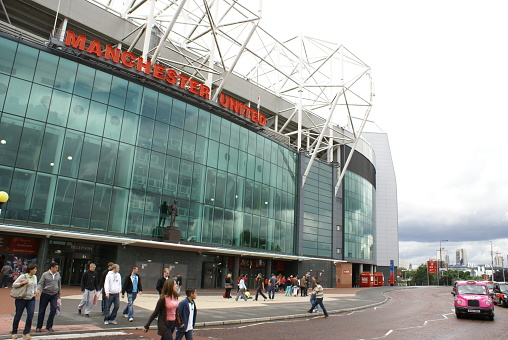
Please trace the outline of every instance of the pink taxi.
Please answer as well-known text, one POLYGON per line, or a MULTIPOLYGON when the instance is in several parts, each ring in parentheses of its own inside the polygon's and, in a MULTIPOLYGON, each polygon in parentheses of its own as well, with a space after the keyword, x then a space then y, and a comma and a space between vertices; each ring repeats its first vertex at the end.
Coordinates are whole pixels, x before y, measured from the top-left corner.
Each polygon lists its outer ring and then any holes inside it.
POLYGON ((461 318, 466 315, 479 315, 488 316, 489 320, 494 320, 494 307, 493 302, 490 296, 488 287, 484 282, 470 281, 457 281, 452 293, 455 296, 454 301, 455 311, 457 318, 461 318))

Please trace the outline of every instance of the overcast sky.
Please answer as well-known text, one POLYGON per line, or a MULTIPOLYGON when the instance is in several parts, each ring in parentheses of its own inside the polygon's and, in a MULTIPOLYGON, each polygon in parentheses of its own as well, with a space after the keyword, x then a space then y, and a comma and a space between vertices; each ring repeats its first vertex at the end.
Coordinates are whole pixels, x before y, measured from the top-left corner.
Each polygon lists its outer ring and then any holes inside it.
POLYGON ((439 1, 319 0, 315 1, 287 0, 268 1, 264 0, 261 25, 282 40, 301 33, 344 45, 372 68, 376 96, 370 117, 389 135, 398 186, 400 258, 417 265, 436 255, 440 240, 450 240, 442 244, 451 256, 451 262, 455 263, 455 249, 462 247, 467 249, 469 263, 490 263, 490 239, 495 252, 499 251, 505 258, 508 254, 508 109, 506 103, 508 96, 508 23, 506 17, 508 2, 499 0, 495 1, 439 1))

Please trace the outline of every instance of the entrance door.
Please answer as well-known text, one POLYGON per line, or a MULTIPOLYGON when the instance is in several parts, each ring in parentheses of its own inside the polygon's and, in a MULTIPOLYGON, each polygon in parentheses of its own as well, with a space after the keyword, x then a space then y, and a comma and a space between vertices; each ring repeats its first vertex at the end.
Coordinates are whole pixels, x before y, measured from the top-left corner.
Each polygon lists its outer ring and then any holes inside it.
POLYGON ((76 259, 71 259, 69 268, 68 277, 68 285, 80 285, 82 277, 85 271, 88 270, 89 265, 91 260, 85 259, 78 259, 74 258, 76 259))
POLYGON ((217 287, 216 282, 217 272, 217 268, 215 264, 213 263, 208 262, 204 262, 203 265, 203 288, 206 289, 216 288, 217 287))

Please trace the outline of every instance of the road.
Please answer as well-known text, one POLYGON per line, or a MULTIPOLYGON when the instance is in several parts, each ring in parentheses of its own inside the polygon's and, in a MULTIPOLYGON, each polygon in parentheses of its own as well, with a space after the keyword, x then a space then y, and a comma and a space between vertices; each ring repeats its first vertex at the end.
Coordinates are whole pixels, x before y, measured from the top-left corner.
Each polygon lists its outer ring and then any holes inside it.
MULTIPOLYGON (((506 338, 506 326, 508 322, 508 308, 495 307, 495 321, 489 321, 481 317, 461 319, 456 318, 453 307, 453 298, 450 287, 434 287, 419 287, 396 290, 385 293, 389 298, 388 302, 379 306, 347 313, 331 314, 329 318, 314 316, 276 321, 197 328, 194 332, 195 340, 215 339, 222 340, 280 339, 280 338, 297 340, 318 338, 323 339, 357 340, 378 339, 433 339, 467 339, 476 338, 499 339, 506 338)), ((116 339, 159 339, 153 326, 147 335, 140 330, 112 330, 108 332, 92 332, 85 334, 50 335, 46 333, 33 339, 91 339, 95 340, 116 339)), ((302 313, 298 303, 293 313, 302 313)), ((233 319, 237 310, 229 309, 233 319)), ((280 307, 287 306, 284 302, 280 307)))

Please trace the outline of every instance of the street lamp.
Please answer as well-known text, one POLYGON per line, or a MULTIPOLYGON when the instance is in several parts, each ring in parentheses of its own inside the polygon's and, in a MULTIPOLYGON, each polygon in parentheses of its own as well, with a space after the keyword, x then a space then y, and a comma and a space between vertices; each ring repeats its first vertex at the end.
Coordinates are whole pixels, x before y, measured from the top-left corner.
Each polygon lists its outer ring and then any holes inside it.
POLYGON ((448 242, 448 240, 440 240, 440 244, 439 249, 440 259, 438 267, 438 277, 437 275, 438 281, 438 285, 440 285, 439 279, 440 273, 440 265, 442 265, 442 252, 441 243, 444 242, 448 242))
POLYGON ((1 209, 4 203, 6 203, 8 200, 9 196, 6 192, 2 191, 0 191, 0 216, 1 214, 1 209))

